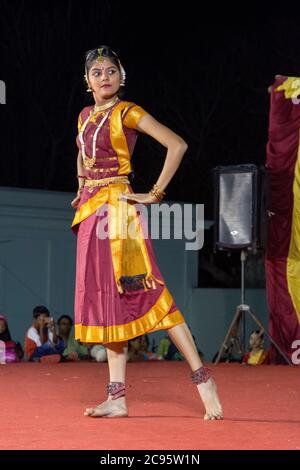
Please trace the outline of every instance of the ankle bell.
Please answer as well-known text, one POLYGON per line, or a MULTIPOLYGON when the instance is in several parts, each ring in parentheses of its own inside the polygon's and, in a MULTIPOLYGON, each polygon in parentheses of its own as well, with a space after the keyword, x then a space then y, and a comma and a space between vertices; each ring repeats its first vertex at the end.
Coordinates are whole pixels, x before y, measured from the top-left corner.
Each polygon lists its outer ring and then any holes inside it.
POLYGON ((191 378, 193 383, 199 385, 197 384, 205 383, 209 380, 210 376, 209 369, 203 366, 198 369, 192 372, 191 374, 191 378))
POLYGON ((107 386, 107 390, 108 396, 112 398, 112 400, 116 400, 117 399, 125 396, 125 383, 121 382, 110 382, 107 386))

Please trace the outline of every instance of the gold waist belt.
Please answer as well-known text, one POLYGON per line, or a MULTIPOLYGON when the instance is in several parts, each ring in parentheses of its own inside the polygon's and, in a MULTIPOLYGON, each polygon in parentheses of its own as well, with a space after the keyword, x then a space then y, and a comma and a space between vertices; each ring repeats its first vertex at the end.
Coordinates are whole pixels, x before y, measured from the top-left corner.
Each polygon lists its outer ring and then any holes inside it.
POLYGON ((99 187, 112 183, 123 183, 130 184, 130 182, 127 176, 123 176, 121 175, 119 176, 115 176, 98 179, 86 179, 84 185, 84 186, 88 187, 88 191, 91 192, 97 187, 99 187))

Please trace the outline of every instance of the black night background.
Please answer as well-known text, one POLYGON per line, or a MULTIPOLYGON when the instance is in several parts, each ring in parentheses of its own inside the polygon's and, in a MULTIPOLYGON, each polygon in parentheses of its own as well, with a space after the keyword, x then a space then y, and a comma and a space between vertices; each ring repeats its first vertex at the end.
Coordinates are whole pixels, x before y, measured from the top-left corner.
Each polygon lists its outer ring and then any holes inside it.
MULTIPOLYGON (((286 17, 279 8, 252 9, 249 13, 247 5, 242 8, 225 5, 221 8, 214 4, 204 9, 199 2, 185 2, 180 5, 172 2, 74 1, 16 1, 0 0, 0 79, 6 83, 6 106, 0 106, 1 137, 0 142, 0 185, 75 192, 77 186, 75 165, 77 152, 75 141, 78 113, 91 99, 85 91, 83 61, 85 50, 107 43, 118 53, 127 72, 126 99, 137 102, 160 121, 170 127, 188 142, 189 148, 177 173, 168 188, 168 199, 205 204, 206 217, 211 217, 213 192, 211 170, 214 166, 244 163, 264 163, 267 137, 269 97, 267 91, 275 74, 293 75, 299 73, 300 54, 299 41, 299 18, 297 14, 286 17)), ((137 192, 147 191, 161 170, 165 153, 164 149, 151 138, 140 136, 133 158, 135 177, 133 185, 137 192)))

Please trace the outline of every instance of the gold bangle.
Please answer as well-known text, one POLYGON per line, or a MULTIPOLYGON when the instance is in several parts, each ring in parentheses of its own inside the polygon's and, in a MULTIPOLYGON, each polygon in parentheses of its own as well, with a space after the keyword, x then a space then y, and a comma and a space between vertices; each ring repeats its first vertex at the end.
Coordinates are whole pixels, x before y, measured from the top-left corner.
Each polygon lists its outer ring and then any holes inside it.
POLYGON ((165 192, 161 190, 157 184, 154 184, 154 185, 150 191, 149 192, 156 197, 156 199, 160 202, 163 198, 166 193, 165 192))
POLYGON ((154 190, 151 190, 151 192, 160 202, 163 198, 163 196, 154 190))
POLYGON ((157 185, 159 184, 154 184, 153 189, 159 193, 161 193, 163 195, 167 194, 157 185))
POLYGON ((162 196, 152 189, 149 192, 149 194, 153 195, 158 201, 158 202, 162 202, 160 201, 164 198, 162 196))

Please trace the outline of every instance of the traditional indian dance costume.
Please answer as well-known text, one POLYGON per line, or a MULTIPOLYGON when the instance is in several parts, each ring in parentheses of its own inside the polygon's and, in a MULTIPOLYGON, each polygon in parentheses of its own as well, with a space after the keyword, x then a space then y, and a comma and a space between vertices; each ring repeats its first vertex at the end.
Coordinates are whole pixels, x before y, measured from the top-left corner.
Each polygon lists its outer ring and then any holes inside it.
POLYGON ((136 204, 119 200, 121 193, 133 193, 128 175, 132 172, 131 159, 137 137, 137 123, 147 112, 134 103, 116 99, 106 105, 85 107, 79 115, 77 144, 82 154, 84 170, 83 174, 85 183, 72 225, 72 229, 77 236, 76 282, 75 293, 75 337, 82 342, 93 343, 107 343, 125 341, 138 336, 161 329, 167 329, 184 322, 184 317, 177 307, 158 268, 153 251, 151 239, 145 236, 144 217, 137 210, 136 204), (99 228, 106 220, 108 236, 104 237, 99 235, 99 228), (126 234, 133 229, 135 237, 123 235, 118 227, 125 227, 126 234))
MULTIPOLYGON (((166 285, 162 275, 157 265, 143 214, 139 209, 138 204, 126 199, 120 200, 120 195, 133 193, 129 178, 132 173, 131 158, 136 143, 138 121, 148 113, 135 103, 123 101, 116 97, 105 105, 85 107, 79 114, 77 144, 82 156, 83 174, 77 176, 84 179, 84 185, 80 187, 81 196, 71 228, 77 236, 76 281, 75 290, 75 337, 82 342, 91 343, 109 343, 126 341, 143 334, 163 329, 168 329, 185 321, 166 285)), ((98 416, 115 417, 127 416, 127 409, 119 399, 125 396, 125 382, 109 382, 107 386, 108 401, 95 408, 98 416)), ((107 45, 87 52, 85 62, 95 60, 101 64, 107 54, 107 45)), ((203 366, 191 373, 192 383, 199 384, 210 379, 209 371, 203 366)), ((126 73, 116 54, 110 51, 118 62, 121 77, 120 86, 125 84, 126 73)), ((164 192, 155 184, 150 191, 160 201, 164 192)), ((87 91, 92 91, 88 79, 88 69, 86 64, 85 69, 85 79, 88 85, 87 91)))

